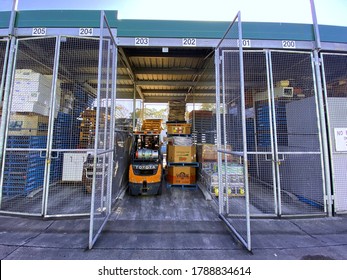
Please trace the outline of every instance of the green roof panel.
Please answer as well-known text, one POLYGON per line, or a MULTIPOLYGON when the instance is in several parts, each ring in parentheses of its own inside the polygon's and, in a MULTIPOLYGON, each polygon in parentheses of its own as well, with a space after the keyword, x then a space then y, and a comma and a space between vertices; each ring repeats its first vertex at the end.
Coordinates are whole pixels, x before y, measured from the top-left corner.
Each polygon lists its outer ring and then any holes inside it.
POLYGON ((11 16, 11 12, 9 11, 0 11, 0 29, 8 29, 9 27, 10 20, 11 16))
MULTIPOLYGON (((100 11, 90 10, 79 11, 71 10, 62 10, 58 11, 54 10, 47 10, 43 11, 18 11, 16 19, 16 27, 21 28, 43 27, 50 28, 72 28, 85 27, 98 28, 100 25, 100 17, 101 13, 100 11)), ((105 11, 109 24, 113 25, 117 18, 117 11, 105 11)))
MULTIPOLYGON (((117 33, 119 37, 147 37, 170 38, 181 38, 188 37, 212 39, 217 39, 222 38, 229 26, 230 22, 212 21, 152 20, 133 20, 129 19, 117 20, 117 11, 105 11, 109 23, 112 28, 118 28, 117 33)), ((100 24, 100 11, 94 10, 47 10, 43 11, 18 11, 15 24, 17 28, 30 28, 35 27, 58 28, 72 28, 87 27, 98 28, 100 24)), ((243 38, 257 40, 291 40, 314 41, 314 32, 312 24, 278 23, 254 22, 243 22, 242 26, 243 32, 243 38)), ((320 29, 321 41, 326 42, 347 43, 347 27, 320 25, 320 29)), ((11 12, 0 12, 0 28, 8 28, 11 12)), ((237 38, 237 27, 235 24, 227 38, 237 38)))

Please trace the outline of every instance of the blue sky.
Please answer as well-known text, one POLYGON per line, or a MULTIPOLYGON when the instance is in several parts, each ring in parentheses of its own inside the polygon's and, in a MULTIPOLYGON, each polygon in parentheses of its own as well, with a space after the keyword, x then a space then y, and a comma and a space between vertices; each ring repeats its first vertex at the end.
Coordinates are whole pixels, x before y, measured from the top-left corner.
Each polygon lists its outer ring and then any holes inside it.
MULTIPOLYGON (((48 0, 18 0, 18 10, 72 9, 86 10, 118 10, 118 17, 122 19, 128 19, 195 20, 207 20, 228 21, 232 20, 235 15, 240 9, 243 21, 276 22, 287 22, 308 23, 312 22, 309 0, 215 0, 206 2, 201 0, 93 0, 60 0, 56 1, 48 0)), ((315 0, 318 22, 324 24, 347 26, 347 0, 315 0)), ((0 10, 11 10, 13 0, 0 0, 0 10)))

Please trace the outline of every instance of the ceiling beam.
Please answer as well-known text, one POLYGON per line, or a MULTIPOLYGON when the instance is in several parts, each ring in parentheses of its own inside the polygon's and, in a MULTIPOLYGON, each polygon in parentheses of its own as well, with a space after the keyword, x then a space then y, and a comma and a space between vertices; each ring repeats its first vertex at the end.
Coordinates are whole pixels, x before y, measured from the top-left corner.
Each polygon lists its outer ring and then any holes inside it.
POLYGON ((129 61, 127 56, 122 48, 118 48, 118 51, 120 55, 120 58, 126 67, 127 70, 131 79, 132 80, 136 90, 140 96, 143 101, 145 99, 141 91, 141 89, 137 84, 136 76, 135 75, 132 70, 132 66, 130 62, 129 61))
POLYGON ((198 73, 198 70, 197 70, 193 68, 136 68, 135 67, 134 72, 136 75, 143 74, 162 75, 194 75, 198 73))
POLYGON ((141 81, 137 81, 137 85, 142 86, 169 86, 188 87, 199 86, 210 87, 214 87, 215 85, 215 81, 206 81, 197 83, 192 81, 172 80, 139 80, 141 81))

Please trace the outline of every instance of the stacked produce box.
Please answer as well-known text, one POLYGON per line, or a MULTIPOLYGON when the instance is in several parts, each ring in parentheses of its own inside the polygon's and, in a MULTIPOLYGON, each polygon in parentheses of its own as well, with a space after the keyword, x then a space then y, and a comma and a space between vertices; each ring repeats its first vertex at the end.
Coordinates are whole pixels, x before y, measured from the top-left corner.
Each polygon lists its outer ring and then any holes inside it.
POLYGON ((174 121, 184 122, 185 120, 186 104, 184 100, 178 100, 174 101, 169 101, 169 111, 168 120, 169 122, 174 121))
POLYGON ((180 186, 183 188, 196 188, 196 168, 198 165, 196 161, 196 147, 193 143, 191 135, 191 125, 184 123, 167 123, 168 144, 167 149, 167 156, 168 176, 167 178, 168 186, 180 186))

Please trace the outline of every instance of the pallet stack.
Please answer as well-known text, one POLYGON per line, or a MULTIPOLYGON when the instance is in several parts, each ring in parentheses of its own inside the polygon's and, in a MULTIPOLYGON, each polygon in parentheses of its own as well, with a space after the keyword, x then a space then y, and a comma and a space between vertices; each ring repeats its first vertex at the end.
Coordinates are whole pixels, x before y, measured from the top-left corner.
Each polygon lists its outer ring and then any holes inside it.
POLYGON ((214 143, 214 130, 212 124, 212 119, 213 115, 212 111, 204 110, 194 110, 189 113, 189 124, 194 125, 194 129, 193 134, 195 139, 194 139, 196 143, 214 143))
POLYGON ((95 139, 96 119, 96 110, 86 110, 82 112, 80 117, 81 119, 79 142, 79 148, 85 149, 88 148, 93 148, 95 139))
MULTIPOLYGON (((3 195, 9 196, 18 195, 26 195, 35 189, 43 186, 44 171, 45 165, 45 158, 40 155, 40 151, 25 151, 22 150, 18 151, 6 151, 4 176, 3 180, 3 195)), ((20 149, 45 149, 47 142, 47 136, 24 136, 20 135, 18 136, 8 136, 7 143, 7 148, 20 149)))
MULTIPOLYGON (((80 116, 81 121, 80 130, 80 137, 79 148, 94 148, 95 139, 96 125, 96 113, 97 111, 92 109, 88 109, 84 111, 83 111, 80 116)), ((100 134, 104 133, 105 124, 105 120, 106 116, 105 113, 100 113, 99 126, 99 132, 100 134)), ((108 120, 106 121, 110 121, 110 117, 108 114, 108 120)))
POLYGON ((162 120, 160 119, 147 119, 143 120, 141 131, 147 131, 156 132, 160 133, 162 129, 162 120))

